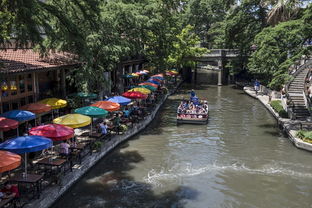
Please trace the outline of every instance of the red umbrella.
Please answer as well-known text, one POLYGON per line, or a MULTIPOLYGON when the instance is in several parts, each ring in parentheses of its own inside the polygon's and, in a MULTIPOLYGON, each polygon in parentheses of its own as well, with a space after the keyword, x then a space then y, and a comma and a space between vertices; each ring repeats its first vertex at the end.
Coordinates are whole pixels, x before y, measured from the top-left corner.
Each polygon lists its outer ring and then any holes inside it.
POLYGON ((4 117, 0 117, 0 131, 7 131, 12 129, 16 129, 17 128, 19 123, 18 122, 18 121, 10 119, 4 117))
POLYGON ((38 114, 51 111, 51 106, 46 104, 38 103, 30 103, 32 104, 28 104, 21 107, 20 109, 23 110, 29 111, 33 113, 38 114))
POLYGON ((46 137, 52 139, 53 141, 57 141, 66 140, 73 137, 74 135, 74 129, 63 125, 57 124, 46 124, 48 125, 38 126, 33 128, 29 130, 29 135, 34 135, 46 137))
POLYGON ((145 99, 149 96, 146 94, 144 94, 140 92, 135 91, 131 92, 128 91, 128 92, 123 93, 122 96, 132 99, 145 99))

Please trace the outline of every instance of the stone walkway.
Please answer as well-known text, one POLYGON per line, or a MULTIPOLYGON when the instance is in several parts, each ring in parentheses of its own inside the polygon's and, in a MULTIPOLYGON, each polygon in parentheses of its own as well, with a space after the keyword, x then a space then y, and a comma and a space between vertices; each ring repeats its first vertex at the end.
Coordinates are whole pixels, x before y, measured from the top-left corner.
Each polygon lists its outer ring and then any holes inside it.
POLYGON ((281 127, 286 134, 287 132, 288 137, 293 144, 298 148, 310 151, 312 151, 312 144, 305 142, 298 138, 296 136, 297 131, 301 129, 311 129, 312 127, 312 122, 296 120, 293 120, 279 117, 278 113, 275 112, 269 103, 269 97, 268 95, 264 95, 260 93, 257 95, 253 87, 244 87, 244 92, 248 94, 250 96, 254 98, 259 100, 271 113, 276 119, 278 123, 279 127, 281 127))

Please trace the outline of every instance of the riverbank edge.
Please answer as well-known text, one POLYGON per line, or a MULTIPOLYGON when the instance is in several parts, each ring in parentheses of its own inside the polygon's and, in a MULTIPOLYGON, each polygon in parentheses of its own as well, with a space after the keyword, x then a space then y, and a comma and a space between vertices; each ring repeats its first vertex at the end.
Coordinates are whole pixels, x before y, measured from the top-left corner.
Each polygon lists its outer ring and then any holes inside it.
POLYGON ((133 128, 130 129, 121 135, 116 135, 103 145, 102 146, 100 151, 93 154, 85 158, 80 165, 75 165, 72 172, 70 172, 63 176, 62 180, 61 185, 56 185, 49 187, 47 187, 42 191, 40 199, 38 199, 26 204, 24 207, 29 208, 34 208, 32 207, 41 208, 49 208, 67 191, 96 164, 99 160, 103 158, 111 151, 143 130, 151 123, 169 96, 170 96, 176 92, 178 88, 182 85, 183 81, 180 81, 176 86, 163 97, 155 108, 153 112, 149 115, 141 122, 137 124, 134 124, 133 128))
POLYGON ((294 145, 297 148, 312 152, 312 144, 305 142, 296 136, 297 132, 297 130, 290 129, 291 126, 295 124, 301 122, 299 121, 294 121, 290 119, 282 118, 276 113, 269 103, 269 96, 265 95, 256 95, 256 94, 252 87, 244 87, 243 89, 246 94, 260 101, 266 108, 274 117, 277 121, 280 128, 287 134, 288 138, 294 145))

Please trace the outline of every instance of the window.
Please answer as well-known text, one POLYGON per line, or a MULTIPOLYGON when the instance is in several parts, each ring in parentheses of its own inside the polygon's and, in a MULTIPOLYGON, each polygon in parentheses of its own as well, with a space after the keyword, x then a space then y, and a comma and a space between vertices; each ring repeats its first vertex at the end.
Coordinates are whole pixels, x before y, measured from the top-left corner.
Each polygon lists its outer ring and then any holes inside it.
POLYGON ((24 76, 20 75, 19 78, 19 85, 20 93, 24 93, 25 91, 25 83, 24 76))
POLYGON ((21 98, 20 101, 21 106, 27 105, 26 104, 26 98, 21 98))
POLYGON ((12 104, 12 110, 17 110, 19 107, 19 105, 17 101, 13 101, 12 104))
POLYGON ((9 103, 8 102, 4 102, 2 105, 2 108, 3 112, 9 111, 10 110, 9 105, 9 103))
POLYGON ((28 103, 33 103, 33 96, 28 96, 28 103))
POLYGON ((28 74, 27 77, 27 88, 28 92, 34 91, 33 90, 33 83, 32 74, 28 74))

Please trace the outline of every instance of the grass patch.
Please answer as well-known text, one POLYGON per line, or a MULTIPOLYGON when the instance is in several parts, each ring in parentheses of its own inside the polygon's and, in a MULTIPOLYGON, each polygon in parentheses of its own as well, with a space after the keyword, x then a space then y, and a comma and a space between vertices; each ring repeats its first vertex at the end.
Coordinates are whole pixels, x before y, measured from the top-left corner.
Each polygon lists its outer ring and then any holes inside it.
POLYGON ((297 132, 296 136, 301 139, 305 142, 310 143, 312 144, 312 131, 307 131, 301 130, 297 132))
POLYGON ((284 118, 288 118, 288 114, 287 113, 284 109, 282 105, 280 100, 273 100, 275 101, 271 101, 270 103, 271 107, 275 110, 274 111, 278 113, 280 117, 284 118))

